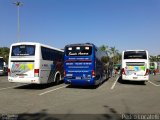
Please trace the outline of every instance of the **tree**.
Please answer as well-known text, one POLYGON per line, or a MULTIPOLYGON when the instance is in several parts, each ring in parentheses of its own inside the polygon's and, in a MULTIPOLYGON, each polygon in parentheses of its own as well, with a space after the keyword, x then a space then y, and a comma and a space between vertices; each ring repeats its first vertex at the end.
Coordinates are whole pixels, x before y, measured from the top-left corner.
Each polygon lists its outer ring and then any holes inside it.
POLYGON ((109 49, 110 48, 106 45, 103 45, 99 47, 102 51, 109 52, 110 52, 109 49))
POLYGON ((9 53, 9 48, 7 47, 0 47, 0 56, 4 58, 5 62, 8 63, 9 53))
MULTIPOLYGON (((114 47, 110 47, 106 45, 101 45, 99 48, 103 51, 107 52, 108 54, 109 52, 109 56, 111 56, 113 60, 113 61, 115 64, 119 63, 121 59, 121 55, 118 50, 114 47)), ((110 58, 103 58, 104 61, 108 61, 106 60, 110 58)))
POLYGON ((110 47, 110 51, 113 61, 113 62, 115 65, 118 61, 117 57, 118 58, 117 56, 119 55, 119 51, 114 47, 110 47))
POLYGON ((122 53, 117 52, 114 58, 115 60, 115 62, 116 64, 121 62, 122 55, 120 54, 122 53))
POLYGON ((160 55, 156 55, 158 56, 150 56, 149 58, 151 63, 152 62, 160 62, 160 55))
MULTIPOLYGON (((103 45, 99 47, 99 49, 107 53, 109 53, 109 47, 107 45, 103 45)), ((101 60, 105 63, 108 63, 109 59, 109 56, 104 56, 104 58, 103 56, 101 60)))

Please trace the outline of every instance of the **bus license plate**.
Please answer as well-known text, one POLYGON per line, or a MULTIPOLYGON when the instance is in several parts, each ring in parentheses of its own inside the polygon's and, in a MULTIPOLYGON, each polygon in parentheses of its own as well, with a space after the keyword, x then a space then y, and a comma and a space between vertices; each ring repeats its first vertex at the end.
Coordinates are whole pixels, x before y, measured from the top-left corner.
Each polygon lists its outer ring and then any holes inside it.
POLYGON ((16 74, 20 77, 18 78, 24 78, 25 75, 26 77, 26 74, 16 74))
POLYGON ((133 79, 137 79, 137 77, 133 77, 133 79))

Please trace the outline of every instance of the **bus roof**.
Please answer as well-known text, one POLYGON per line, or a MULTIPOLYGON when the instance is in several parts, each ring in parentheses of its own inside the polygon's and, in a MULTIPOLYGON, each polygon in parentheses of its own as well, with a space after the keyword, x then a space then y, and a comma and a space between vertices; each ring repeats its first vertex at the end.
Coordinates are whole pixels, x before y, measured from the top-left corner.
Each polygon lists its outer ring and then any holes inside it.
POLYGON ((17 42, 19 43, 15 43, 11 44, 11 46, 22 45, 36 45, 43 46, 48 48, 57 50, 63 52, 65 51, 63 50, 58 48, 52 47, 48 45, 43 44, 36 42, 17 42))
POLYGON ((148 51, 146 50, 139 49, 135 50, 125 50, 122 52, 131 51, 148 51))
POLYGON ((65 46, 86 46, 84 45, 89 46, 96 46, 92 43, 77 43, 73 44, 69 44, 65 46))

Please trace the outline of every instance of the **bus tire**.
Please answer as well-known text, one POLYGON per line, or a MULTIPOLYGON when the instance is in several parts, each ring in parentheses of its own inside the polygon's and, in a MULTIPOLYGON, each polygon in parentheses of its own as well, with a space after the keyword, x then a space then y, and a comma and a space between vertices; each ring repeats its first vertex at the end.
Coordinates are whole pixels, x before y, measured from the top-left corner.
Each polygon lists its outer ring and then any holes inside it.
POLYGON ((57 74, 55 80, 55 84, 59 84, 60 82, 60 74, 57 74))

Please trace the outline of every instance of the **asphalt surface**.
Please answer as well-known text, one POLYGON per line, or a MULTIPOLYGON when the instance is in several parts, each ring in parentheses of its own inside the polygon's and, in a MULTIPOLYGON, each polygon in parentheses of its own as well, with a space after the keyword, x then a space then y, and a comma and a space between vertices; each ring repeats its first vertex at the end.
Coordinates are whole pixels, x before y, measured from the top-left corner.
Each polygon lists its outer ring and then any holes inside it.
POLYGON ((67 85, 63 83, 56 85, 52 84, 50 85, 36 85, 16 83, 9 83, 7 80, 7 76, 0 76, 0 111, 1 119, 5 119, 5 118, 17 120, 17 119, 24 120, 59 120, 63 119, 68 120, 72 119, 73 120, 81 119, 85 120, 91 119, 98 120, 102 120, 104 119, 109 120, 113 120, 130 119, 131 116, 126 115, 139 114, 153 114, 160 118, 160 75, 155 75, 157 76, 150 75, 150 79, 147 83, 143 84, 139 82, 122 81, 119 76, 110 78, 103 83, 99 86, 95 87, 80 87, 67 85))

